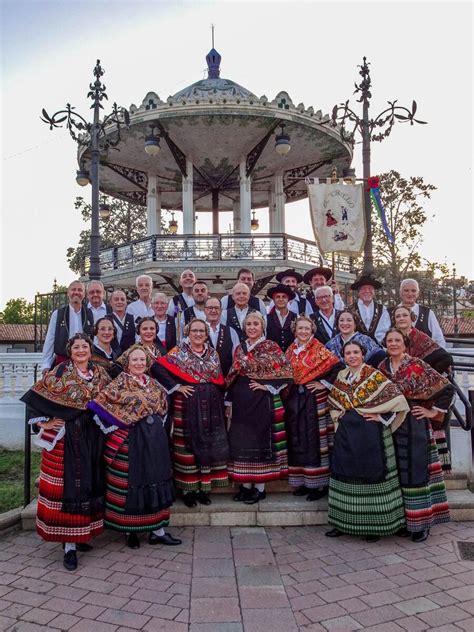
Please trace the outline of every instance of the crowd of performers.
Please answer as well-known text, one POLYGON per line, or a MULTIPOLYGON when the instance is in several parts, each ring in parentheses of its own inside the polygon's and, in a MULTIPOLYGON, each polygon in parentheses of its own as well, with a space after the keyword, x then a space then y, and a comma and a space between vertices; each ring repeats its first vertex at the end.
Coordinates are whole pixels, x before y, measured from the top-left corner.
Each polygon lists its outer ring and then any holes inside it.
POLYGON ((105 306, 103 285, 92 280, 86 289, 79 280, 69 284, 67 305, 52 313, 43 351, 42 378, 23 397, 42 452, 36 528, 43 539, 64 544, 64 566, 71 571, 77 567, 77 552, 91 549, 89 541, 106 527, 124 533, 128 548, 140 547, 139 533, 148 533, 149 545, 177 546, 182 542, 166 531, 176 493, 188 508, 211 504, 211 490, 234 484, 233 501, 252 505, 266 498, 265 483, 287 478, 294 495, 311 502, 328 495, 329 538, 347 534, 363 536, 370 542, 389 535, 410 536, 415 543, 426 540, 433 525, 450 520, 443 472, 451 468, 444 430, 455 393, 449 379, 453 364, 434 313, 417 303, 418 287, 413 279, 403 281, 400 290, 401 304, 390 312, 373 298, 381 282, 365 275, 351 286, 360 296, 349 308, 344 305, 328 268, 313 268, 303 276, 291 269, 275 276, 278 283, 268 290, 269 306, 250 292, 254 281, 251 271, 242 268, 231 294, 221 299, 209 296, 208 287, 188 269, 180 277, 182 292, 169 300, 162 292, 152 296, 152 279, 144 275, 136 280, 138 299, 127 306, 125 293, 117 289, 105 306), (311 286, 305 296, 297 290, 302 281, 311 286))

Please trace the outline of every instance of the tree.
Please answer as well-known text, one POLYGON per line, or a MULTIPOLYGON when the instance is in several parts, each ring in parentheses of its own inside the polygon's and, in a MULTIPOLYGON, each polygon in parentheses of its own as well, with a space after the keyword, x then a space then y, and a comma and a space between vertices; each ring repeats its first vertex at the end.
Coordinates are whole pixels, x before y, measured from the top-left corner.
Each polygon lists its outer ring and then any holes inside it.
MULTIPOLYGON (((100 219, 101 247, 106 248, 133 241, 145 237, 147 233, 146 218, 146 213, 143 207, 107 196, 104 200, 110 207, 110 215, 107 220, 100 219)), ((67 257, 70 269, 79 274, 83 273, 83 262, 90 252, 90 229, 80 231, 78 246, 67 249, 67 257)), ((90 223, 92 208, 82 197, 77 197, 75 201, 75 209, 80 210, 83 220, 90 223)))
POLYGON ((11 299, 6 303, 5 308, 0 314, 0 323, 5 324, 29 324, 33 323, 34 317, 34 304, 28 302, 23 298, 17 298, 15 299, 11 299))

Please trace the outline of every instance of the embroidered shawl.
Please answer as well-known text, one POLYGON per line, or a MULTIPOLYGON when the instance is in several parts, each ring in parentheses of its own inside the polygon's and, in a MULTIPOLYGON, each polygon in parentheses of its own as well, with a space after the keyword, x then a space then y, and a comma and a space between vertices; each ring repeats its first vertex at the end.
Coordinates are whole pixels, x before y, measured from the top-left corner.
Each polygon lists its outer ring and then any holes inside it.
POLYGON ((395 418, 391 425, 392 432, 402 424, 409 409, 408 403, 397 386, 390 381, 379 371, 363 363, 357 375, 350 381, 351 372, 347 369, 340 371, 328 398, 331 416, 336 421, 346 412, 353 409, 360 414, 377 414, 396 413, 395 418))
MULTIPOLYGON (((366 349, 366 353, 364 357, 364 362, 366 362, 376 353, 382 350, 379 344, 370 337, 359 332, 355 332, 349 341, 360 342, 366 349)), ((343 362, 343 348, 346 343, 342 337, 342 333, 339 333, 326 343, 326 348, 339 357, 343 362)))
POLYGON ((154 414, 165 415, 167 411, 167 395, 165 389, 154 379, 144 374, 144 381, 136 379, 128 373, 122 372, 88 404, 89 408, 108 424, 126 427, 133 425, 142 419, 154 414))
POLYGON ((251 351, 247 351, 245 343, 239 345, 235 351, 232 366, 226 380, 227 386, 231 384, 238 375, 247 377, 253 380, 266 381, 270 381, 293 382, 293 372, 289 361, 280 348, 277 343, 269 340, 263 340, 255 345, 251 351))
POLYGON ((397 385, 407 399, 422 400, 428 401, 432 399, 450 384, 448 380, 442 376, 421 359, 415 358, 405 354, 401 364, 396 372, 393 372, 389 358, 385 359, 379 366, 380 370, 397 385))
POLYGON ((89 401, 98 395, 99 392, 110 382, 110 378, 105 370, 101 367, 90 364, 89 367, 94 375, 90 381, 85 379, 81 376, 73 363, 69 361, 66 363, 62 363, 57 366, 42 379, 32 386, 31 391, 51 402, 74 409, 85 410, 89 401))
POLYGON ((339 363, 339 359, 317 340, 313 337, 298 354, 294 352, 298 345, 297 341, 293 342, 287 350, 285 355, 292 367, 295 384, 304 384, 317 379, 321 376, 329 372, 329 370, 339 363))
POLYGON ((440 348, 440 346, 431 338, 423 332, 413 327, 412 327, 408 335, 410 342, 409 348, 408 350, 410 355, 416 358, 424 359, 424 358, 440 348))
POLYGON ((202 355, 193 352, 190 345, 183 340, 180 344, 174 347, 164 356, 156 359, 156 362, 168 370, 171 374, 188 382, 199 384, 200 383, 212 383, 218 385, 224 385, 224 379, 218 354, 212 346, 208 344, 205 345, 205 349, 202 355))

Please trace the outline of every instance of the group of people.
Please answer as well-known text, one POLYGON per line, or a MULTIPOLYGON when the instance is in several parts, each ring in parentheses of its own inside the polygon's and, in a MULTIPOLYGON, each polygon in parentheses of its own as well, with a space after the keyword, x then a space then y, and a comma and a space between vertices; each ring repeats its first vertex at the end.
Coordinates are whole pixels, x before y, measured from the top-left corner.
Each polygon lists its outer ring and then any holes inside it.
POLYGON ((417 303, 417 282, 407 278, 400 287, 401 303, 391 314, 373 298, 381 283, 371 276, 363 276, 350 287, 360 295, 353 305, 345 307, 329 268, 317 267, 303 276, 291 269, 276 275, 277 284, 268 290, 269 306, 250 292, 254 282, 252 271, 241 268, 231 293, 221 300, 208 294, 208 286, 187 269, 180 277, 182 292, 171 298, 160 292, 152 296, 152 279, 144 274, 135 281, 139 299, 129 304, 123 291, 115 290, 106 306, 102 282, 91 281, 86 288, 77 280, 68 287, 69 304, 53 312, 44 344, 41 379, 24 396, 42 453, 36 530, 46 540, 64 543, 64 565, 69 571, 77 568, 77 552, 90 550, 89 540, 107 527, 124 533, 126 544, 134 550, 140 546, 139 534, 147 531, 149 544, 178 545, 181 541, 166 531, 176 492, 188 508, 210 504, 212 489, 237 484, 233 500, 250 505, 266 499, 265 483, 287 478, 294 494, 313 502, 328 494, 329 538, 345 534, 363 535, 370 541, 396 533, 420 542, 427 539, 431 526, 450 519, 442 470, 451 468, 444 430, 454 392, 448 378, 452 363, 434 313, 417 303), (297 289, 302 280, 311 287, 304 297, 297 289))

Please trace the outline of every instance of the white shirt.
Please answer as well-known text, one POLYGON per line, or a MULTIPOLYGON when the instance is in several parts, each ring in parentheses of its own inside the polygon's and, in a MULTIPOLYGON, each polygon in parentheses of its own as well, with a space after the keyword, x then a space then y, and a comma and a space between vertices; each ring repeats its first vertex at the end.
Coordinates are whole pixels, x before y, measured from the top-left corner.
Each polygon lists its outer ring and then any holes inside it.
MULTIPOLYGON (((41 369, 48 369, 52 368, 55 356, 54 351, 54 347, 58 310, 54 310, 49 323, 43 347, 41 366, 41 369)), ((68 337, 70 338, 77 333, 83 333, 82 312, 81 308, 77 313, 69 304, 69 328, 68 337)))
POLYGON ((155 321, 157 325, 157 337, 163 342, 167 341, 166 340, 166 328, 167 322, 166 317, 164 321, 157 320, 155 317, 155 321))
MULTIPOLYGON (((221 324, 219 322, 215 330, 208 322, 209 328, 209 337, 211 341, 213 347, 216 348, 220 331, 221 324)), ((240 341, 237 332, 231 327, 229 327, 232 343, 232 355, 235 350, 240 343, 240 341)))
POLYGON ((147 307, 145 303, 140 298, 127 306, 126 313, 132 314, 135 324, 136 324, 139 319, 149 316, 152 317, 154 316, 154 312, 151 304, 147 307))
POLYGON ((319 313, 323 322, 323 324, 329 336, 332 337, 333 335, 334 326, 335 320, 335 310, 334 308, 330 316, 326 316, 320 309, 319 313))
MULTIPOLYGON (((258 297, 257 296, 259 305, 259 310, 262 315, 266 316, 267 310, 267 309, 263 300, 258 297)), ((221 304, 222 310, 228 310, 229 295, 225 295, 221 300, 221 304)))
POLYGON ((94 324, 101 318, 107 315, 107 312, 106 305, 102 302, 100 306, 96 308, 92 306, 90 302, 89 302, 87 306, 91 311, 93 315, 93 318, 94 324))
MULTIPOLYGON (((195 304, 194 299, 190 296, 184 293, 179 294, 184 300, 188 308, 195 304)), ((173 299, 170 299, 168 306, 167 315, 172 316, 172 317, 176 316, 175 305, 173 301, 173 299)), ((181 306, 179 306, 179 311, 182 311, 181 306)))
MULTIPOLYGON (((391 320, 387 309, 383 306, 381 316, 374 333, 375 337, 378 342, 382 342, 386 333, 391 326, 391 320)), ((374 313, 374 301, 367 305, 360 299, 358 299, 357 303, 360 315, 366 328, 369 329, 374 313)))
MULTIPOLYGON (((430 309, 429 312, 428 323, 428 327, 432 333, 431 338, 444 349, 446 349, 446 342, 442 331, 438 321, 432 309, 430 309)), ((415 326, 419 316, 420 309, 420 305, 416 303, 409 309, 415 314, 416 318, 414 325, 415 326)))
POLYGON ((276 308, 275 309, 275 314, 276 314, 282 328, 283 328, 284 325, 287 317, 289 315, 288 311, 287 314, 283 316, 280 311, 276 308))

